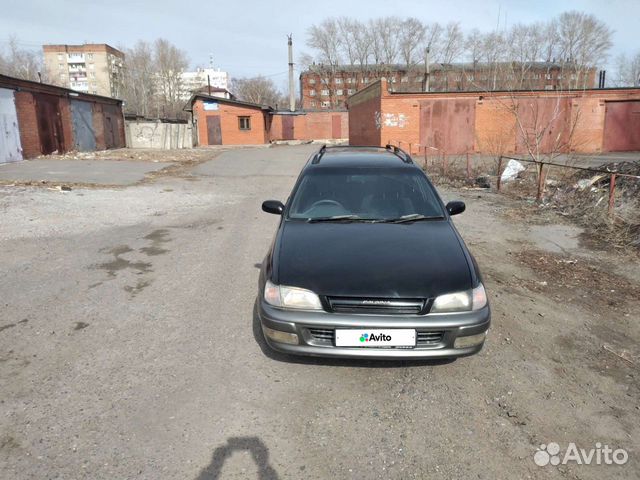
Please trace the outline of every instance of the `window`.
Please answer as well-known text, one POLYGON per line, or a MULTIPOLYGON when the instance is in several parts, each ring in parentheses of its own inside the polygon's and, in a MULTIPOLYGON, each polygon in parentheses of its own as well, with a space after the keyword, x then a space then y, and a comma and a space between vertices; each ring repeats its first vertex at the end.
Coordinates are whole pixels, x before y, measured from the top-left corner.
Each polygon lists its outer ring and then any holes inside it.
POLYGON ((325 77, 322 81, 326 84, 329 84, 330 81, 329 78, 325 77))
POLYGON ((549 73, 548 72, 545 76, 545 79, 549 80, 552 79, 552 75, 549 73))
POLYGON ((87 59, 92 60, 93 60, 93 53, 88 53, 87 55, 87 59))
POLYGON ((65 79, 66 75, 64 73, 60 73, 60 79, 65 79))
POLYGON ((342 78, 336 78, 335 81, 336 84, 342 84, 343 82, 342 83, 342 78))
POLYGON ((316 93, 315 89, 311 89, 310 91, 309 89, 309 95, 311 96, 315 96, 316 94, 316 93))
POLYGON ((328 89, 324 89, 322 90, 321 91, 321 95, 324 96, 329 96, 329 91, 328 89))
POLYGON ((89 76, 92 78, 95 78, 96 76, 95 72, 90 72, 89 76))
POLYGON ((61 69, 61 71, 64 67, 65 66, 61 63, 59 63, 59 69, 61 69))
POLYGON ((248 116, 240 116, 239 118, 238 116, 239 122, 239 129, 242 130, 251 130, 250 119, 252 119, 248 116))
POLYGON ((467 75, 467 81, 472 81, 470 82, 474 81, 474 75, 467 75))
POLYGON ((397 78, 394 76, 395 77, 390 77, 389 81, 392 83, 396 83, 397 78))
POLYGON ((308 83, 311 85, 315 85, 316 81, 315 78, 311 78, 308 83))
POLYGON ((92 63, 89 64, 89 69, 94 69, 95 67, 96 66, 92 63))
POLYGON ((337 171, 330 169, 317 169, 304 175, 293 195, 288 218, 306 220, 331 215, 336 213, 354 215, 363 219, 384 219, 395 218, 405 215, 419 214, 429 217, 444 218, 444 213, 433 188, 428 182, 422 173, 412 169, 384 168, 354 168, 347 169, 342 168, 337 171), (318 204, 324 200, 339 204, 341 212, 334 212, 335 207, 318 204))
POLYGON ((311 101, 310 104, 311 107, 316 107, 316 103, 315 101, 311 101))
POLYGON ((348 95, 351 95, 356 92, 355 91, 354 89, 348 89, 347 92, 348 95))
POLYGON ((61 61, 63 60, 63 54, 59 53, 57 56, 58 60, 61 61))
POLYGON ((356 83, 354 81, 354 78, 350 77, 348 77, 346 81, 347 81, 348 84, 356 83))
POLYGON ((545 90, 553 90, 554 88, 554 86, 549 84, 547 85, 545 85, 545 90))
POLYGON ((409 79, 409 77, 408 76, 404 76, 402 77, 401 78, 401 83, 408 83, 409 79))
POLYGON ((342 89, 338 89, 336 93, 337 96, 341 96, 343 95, 343 91, 342 89))
POLYGON ((329 101, 323 101, 321 105, 322 108, 330 108, 331 106, 331 102, 329 101))
POLYGON ((361 80, 361 83, 365 84, 369 82, 367 81, 370 80, 366 77, 363 77, 361 80))

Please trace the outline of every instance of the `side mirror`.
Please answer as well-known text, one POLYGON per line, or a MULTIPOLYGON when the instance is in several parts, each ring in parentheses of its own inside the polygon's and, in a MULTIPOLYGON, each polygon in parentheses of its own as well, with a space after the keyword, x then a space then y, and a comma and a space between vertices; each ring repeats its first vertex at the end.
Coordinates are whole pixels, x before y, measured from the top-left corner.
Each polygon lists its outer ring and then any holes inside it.
POLYGON ((446 208, 448 212, 451 216, 459 214, 465 211, 466 207, 465 203, 461 201, 452 201, 446 204, 446 208))
POLYGON ((267 200, 262 203, 262 210, 267 213, 275 214, 280 215, 284 212, 284 206, 282 202, 275 200, 267 200))

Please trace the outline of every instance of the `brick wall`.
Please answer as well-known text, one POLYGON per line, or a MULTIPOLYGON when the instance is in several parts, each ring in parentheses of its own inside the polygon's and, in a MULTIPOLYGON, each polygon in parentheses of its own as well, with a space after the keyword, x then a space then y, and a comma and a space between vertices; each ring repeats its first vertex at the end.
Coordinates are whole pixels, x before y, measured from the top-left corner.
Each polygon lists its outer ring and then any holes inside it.
POLYGON ((40 143, 37 121, 36 112, 35 101, 31 93, 27 92, 20 92, 16 91, 14 95, 18 120, 21 143, 23 151, 23 158, 32 158, 41 154, 40 143))
POLYGON ((356 145, 393 143, 413 152, 444 153, 448 154, 475 153, 496 154, 527 153, 522 130, 526 132, 547 130, 541 145, 542 151, 573 151, 583 153, 595 153, 603 150, 605 130, 604 126, 607 101, 640 100, 640 89, 607 89, 601 90, 495 93, 462 92, 458 93, 389 93, 384 79, 375 90, 373 85, 351 97, 349 103, 350 143, 356 145), (515 107, 519 113, 520 128, 513 113, 515 107))
POLYGON ((348 121, 349 141, 350 145, 382 145, 380 117, 381 113, 381 83, 375 83, 357 93, 349 98, 348 109, 348 121))
POLYGON ((219 116, 222 135, 222 144, 227 145, 241 145, 262 144, 267 143, 268 139, 267 130, 265 124, 265 115, 261 109, 230 104, 218 103, 218 110, 204 111, 204 101, 198 98, 193 105, 193 113, 197 123, 198 143, 201 147, 209 144, 207 128, 207 117, 212 116, 219 116), (240 130, 238 117, 245 116, 250 116, 251 130, 240 130))

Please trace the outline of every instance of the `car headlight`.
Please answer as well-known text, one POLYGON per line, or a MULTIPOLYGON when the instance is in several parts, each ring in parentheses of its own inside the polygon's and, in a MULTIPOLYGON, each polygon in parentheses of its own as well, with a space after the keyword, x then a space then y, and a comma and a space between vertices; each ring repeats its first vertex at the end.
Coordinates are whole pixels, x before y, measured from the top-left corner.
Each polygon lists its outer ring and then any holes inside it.
POLYGON ((460 312, 469 311, 476 311, 486 306, 487 302, 486 292, 481 282, 477 287, 471 290, 441 295, 435 299, 431 308, 430 313, 460 312))
POLYGON ((297 309, 318 310, 323 309, 319 298, 314 292, 301 288, 276 285, 269 281, 266 281, 264 291, 264 300, 269 304, 276 307, 297 309))

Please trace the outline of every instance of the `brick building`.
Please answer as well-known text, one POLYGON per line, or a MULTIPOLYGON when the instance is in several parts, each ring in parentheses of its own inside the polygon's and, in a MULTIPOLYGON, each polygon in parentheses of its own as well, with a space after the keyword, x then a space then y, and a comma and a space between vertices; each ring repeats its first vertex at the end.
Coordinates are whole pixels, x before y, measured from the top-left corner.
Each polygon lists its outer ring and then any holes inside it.
POLYGON ((541 152, 572 152, 590 153, 620 151, 640 151, 640 88, 523 91, 467 92, 442 92, 416 93, 391 91, 387 80, 380 80, 348 98, 349 116, 349 140, 352 145, 384 145, 391 142, 415 153, 444 154, 480 153, 489 154, 525 153, 527 144, 533 136, 540 136, 539 148, 541 152))
POLYGON ((264 144, 269 142, 270 116, 271 108, 267 106, 212 96, 198 93, 192 96, 190 103, 194 130, 197 134, 197 145, 241 145, 264 144))
POLYGON ((122 97, 123 83, 124 53, 106 44, 85 44, 81 45, 43 45, 45 67, 51 83, 81 92, 117 98, 122 97))
POLYGON ((270 107, 196 92, 190 100, 190 109, 194 130, 197 134, 196 145, 249 145, 264 144, 280 140, 343 140, 348 138, 348 114, 346 110, 329 112, 325 111, 275 111, 270 107))
MULTIPOLYGON (((570 63, 542 62, 523 63, 507 62, 492 64, 485 64, 477 63, 430 64, 429 85, 428 91, 485 91, 508 90, 560 90, 586 88, 595 87, 596 73, 595 68, 582 68, 570 63)), ((315 65, 300 74, 300 80, 302 109, 327 109, 344 108, 347 97, 366 87, 379 79, 386 79, 393 91, 414 92, 426 91, 426 78, 424 66, 415 66, 410 68, 405 65, 342 65, 330 68, 322 65, 315 65)))
POLYGON ((0 130, 0 163, 34 157, 44 154, 61 153, 73 150, 86 151, 125 147, 124 121, 121 100, 77 92, 69 89, 0 75, 0 122, 5 128, 0 130))

